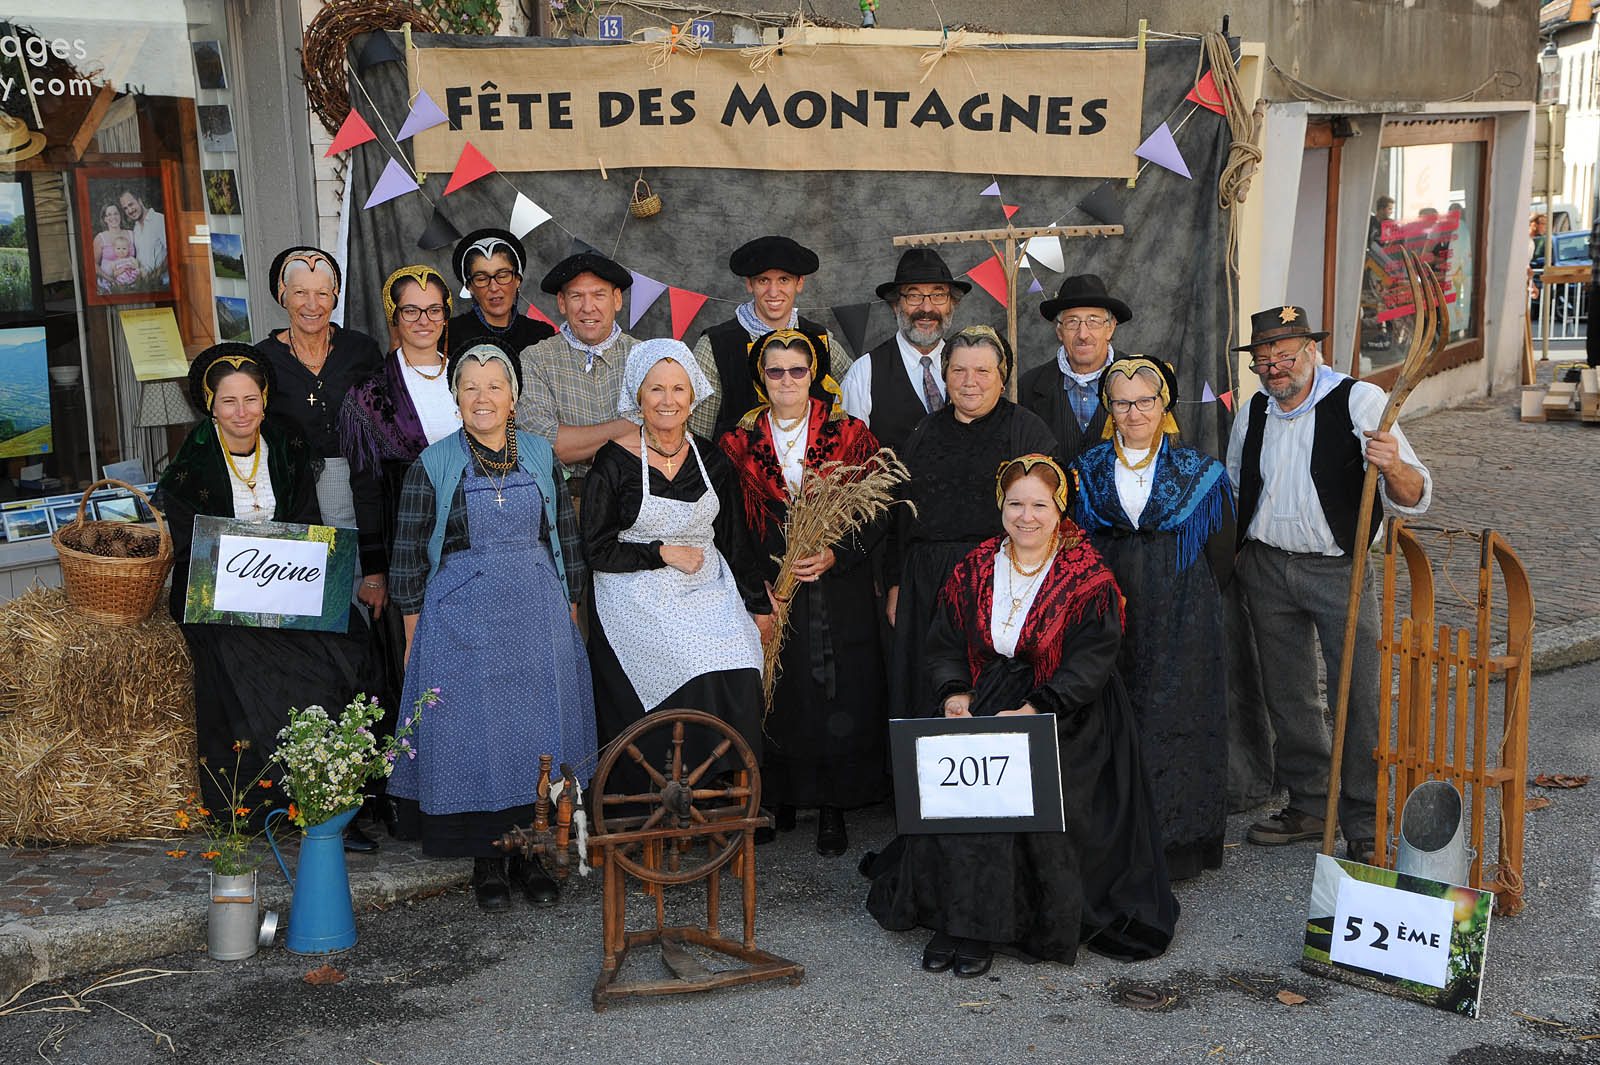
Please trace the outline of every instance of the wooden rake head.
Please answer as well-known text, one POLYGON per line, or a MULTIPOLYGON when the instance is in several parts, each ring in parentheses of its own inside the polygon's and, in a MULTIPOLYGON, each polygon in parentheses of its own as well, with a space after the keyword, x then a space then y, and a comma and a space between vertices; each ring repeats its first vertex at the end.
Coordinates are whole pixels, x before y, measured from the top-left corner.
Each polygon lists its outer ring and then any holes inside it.
POLYGON ((1407 352, 1392 386, 1383 424, 1387 428, 1410 393, 1429 373, 1447 345, 1449 334, 1448 308, 1443 287, 1431 267, 1425 266, 1413 251, 1403 248, 1400 253, 1407 277, 1415 319, 1407 352))

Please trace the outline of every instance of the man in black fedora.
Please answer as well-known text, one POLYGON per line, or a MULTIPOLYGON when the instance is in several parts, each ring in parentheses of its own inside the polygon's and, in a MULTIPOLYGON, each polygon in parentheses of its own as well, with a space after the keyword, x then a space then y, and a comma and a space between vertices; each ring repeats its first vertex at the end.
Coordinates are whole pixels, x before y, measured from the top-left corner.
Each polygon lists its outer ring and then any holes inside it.
MULTIPOLYGON (((1322 838, 1332 743, 1318 688, 1315 645, 1320 642, 1332 699, 1342 655, 1353 556, 1369 547, 1381 530, 1382 508, 1375 510, 1370 528, 1356 529, 1366 463, 1378 467, 1383 503, 1406 517, 1423 513, 1431 501, 1431 476, 1400 431, 1377 431, 1387 396, 1380 388, 1337 372, 1322 362, 1318 342, 1329 334, 1312 329, 1304 308, 1287 304, 1252 315, 1249 354, 1261 387, 1233 423, 1226 466, 1237 493, 1239 550, 1235 573, 1249 607, 1261 666, 1261 686, 1275 737, 1275 771, 1290 793, 1282 811, 1249 827, 1248 841, 1268 847, 1322 838)), ((1376 598, 1368 588, 1359 608, 1338 816, 1351 860, 1370 863, 1374 850, 1376 769, 1370 753, 1377 744, 1378 671, 1376 598)))
POLYGON ((912 247, 900 257, 894 279, 876 287, 877 297, 889 303, 895 314, 897 329, 895 336, 876 347, 853 365, 841 383, 843 407, 848 414, 865 422, 884 446, 899 448, 921 419, 944 405, 946 396, 941 357, 956 307, 972 286, 953 277, 945 261, 932 249, 912 247))
POLYGON ((696 407, 689 421, 690 431, 715 442, 757 404, 748 358, 750 344, 771 331, 795 328, 808 336, 820 356, 820 374, 838 380, 851 365, 851 357, 830 337, 824 326, 800 315, 795 302, 805 286, 806 277, 819 269, 817 254, 787 236, 772 235, 755 238, 731 252, 728 268, 742 279, 752 299, 736 308, 734 317, 706 329, 694 349, 695 358, 717 392, 696 407))
POLYGON ((1052 322, 1060 344, 1054 360, 1036 368, 1020 378, 1019 401, 1049 424, 1061 445, 1062 455, 1068 460, 1102 441, 1107 414, 1099 399, 1101 373, 1114 357, 1111 341, 1117 325, 1133 318, 1128 304, 1110 295, 1102 279, 1092 273, 1065 278, 1055 298, 1045 300, 1040 307, 1041 316, 1052 322))

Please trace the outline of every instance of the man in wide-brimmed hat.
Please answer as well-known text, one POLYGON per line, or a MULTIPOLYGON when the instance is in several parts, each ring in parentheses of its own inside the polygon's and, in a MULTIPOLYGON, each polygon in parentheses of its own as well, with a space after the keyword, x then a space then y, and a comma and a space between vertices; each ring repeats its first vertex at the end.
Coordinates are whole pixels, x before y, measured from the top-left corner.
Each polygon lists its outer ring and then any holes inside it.
MULTIPOLYGON (((1313 329, 1304 308, 1287 304, 1253 314, 1248 352, 1262 387, 1234 422, 1226 464, 1237 493, 1240 548, 1235 572, 1248 603, 1262 668, 1261 685, 1276 738, 1276 775, 1290 790, 1285 809, 1251 826, 1246 838, 1258 845, 1280 845, 1322 838, 1331 747, 1318 685, 1314 640, 1320 641, 1330 685, 1341 663, 1352 557, 1368 548, 1381 531, 1382 507, 1375 510, 1370 528, 1356 529, 1366 463, 1380 470, 1380 494, 1388 508, 1407 517, 1425 512, 1431 500, 1431 476, 1400 431, 1377 431, 1387 396, 1377 386, 1354 380, 1322 363, 1318 343, 1328 332, 1313 329)), ((1339 810, 1349 858, 1370 863, 1374 850, 1376 774, 1369 752, 1377 745, 1378 627, 1373 595, 1363 595, 1358 616, 1339 810)))
POLYGON ((922 418, 945 405, 946 392, 940 360, 956 307, 972 286, 953 277, 945 261, 932 249, 912 247, 900 257, 894 279, 876 287, 877 296, 892 306, 898 327, 894 337, 875 348, 853 365, 841 383, 843 406, 848 414, 866 422, 881 443, 892 448, 901 445, 922 418))
POLYGON ((1052 323, 1061 345, 1054 360, 1035 368, 1020 379, 1018 401, 1049 423, 1068 459, 1101 442, 1107 414, 1100 402, 1100 376, 1115 355, 1111 341, 1118 325, 1133 318, 1129 305, 1109 294, 1103 279, 1092 273, 1065 278, 1056 296, 1041 303, 1040 314, 1052 323))
POLYGON ((796 303, 808 276, 817 271, 821 262, 813 251, 787 236, 769 235, 752 239, 730 253, 729 269, 742 279, 752 299, 736 308, 734 317, 706 329, 694 349, 696 360, 717 392, 696 407, 689 420, 690 431, 715 442, 758 403, 749 366, 749 344, 776 329, 797 329, 808 336, 820 357, 819 378, 840 379, 852 363, 850 356, 830 336, 824 326, 800 315, 796 303))

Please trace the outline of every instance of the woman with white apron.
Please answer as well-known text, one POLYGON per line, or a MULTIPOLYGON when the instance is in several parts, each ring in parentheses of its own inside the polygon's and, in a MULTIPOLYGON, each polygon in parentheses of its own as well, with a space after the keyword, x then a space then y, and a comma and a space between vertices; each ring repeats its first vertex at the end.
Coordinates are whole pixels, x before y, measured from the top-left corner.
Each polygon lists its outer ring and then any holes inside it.
POLYGON ((583 536, 593 579, 589 649, 600 741, 603 745, 651 710, 689 708, 710 712, 738 729, 760 759, 762 638, 770 624, 771 607, 743 514, 737 475, 721 450, 687 432, 686 423, 693 407, 713 391, 685 344, 660 338, 633 347, 624 370, 619 415, 642 424, 637 434, 627 433, 600 447, 585 483, 582 512, 583 536))

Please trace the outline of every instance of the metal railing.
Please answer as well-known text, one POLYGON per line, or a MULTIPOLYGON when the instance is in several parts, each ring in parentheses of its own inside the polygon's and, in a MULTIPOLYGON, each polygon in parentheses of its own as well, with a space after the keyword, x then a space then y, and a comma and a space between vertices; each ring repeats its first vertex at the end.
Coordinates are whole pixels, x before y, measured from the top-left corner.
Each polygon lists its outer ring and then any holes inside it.
MULTIPOLYGON (((1587 329, 1587 285, 1578 283, 1541 285, 1541 298, 1550 301, 1549 339, 1553 341, 1585 339, 1587 329)), ((1530 301, 1530 319, 1533 341, 1538 342, 1544 339, 1545 314, 1538 301, 1530 301)))

